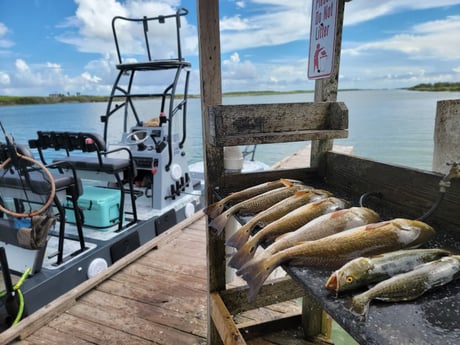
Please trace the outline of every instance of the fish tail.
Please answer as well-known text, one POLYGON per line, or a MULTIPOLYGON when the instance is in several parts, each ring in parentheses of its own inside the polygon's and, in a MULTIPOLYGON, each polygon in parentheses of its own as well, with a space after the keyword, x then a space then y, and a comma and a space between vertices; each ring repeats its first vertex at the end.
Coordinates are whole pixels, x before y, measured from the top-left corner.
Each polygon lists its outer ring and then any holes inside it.
POLYGON ((205 207, 203 211, 206 215, 213 219, 220 215, 222 213, 224 206, 224 204, 223 203, 219 201, 205 207))
POLYGON ((247 283, 249 288, 248 293, 248 300, 252 302, 259 291, 265 281, 271 273, 277 266, 277 260, 273 257, 259 259, 257 258, 250 261, 237 271, 237 275, 241 276, 247 283))
POLYGON ((257 235, 256 235, 243 245, 233 256, 230 260, 228 264, 230 267, 238 269, 240 268, 254 257, 255 252, 258 246, 259 241, 258 240, 257 235))
POLYGON ((366 317, 369 308, 370 300, 367 295, 366 293, 362 293, 358 295, 357 295, 352 298, 351 305, 351 311, 356 314, 363 317, 366 317))
POLYGON ((247 242, 250 236, 252 228, 252 226, 250 226, 248 222, 237 230, 226 242, 225 244, 228 246, 233 247, 239 249, 247 242))
POLYGON ((280 180, 282 184, 283 184, 287 187, 292 187, 294 185, 293 181, 289 180, 290 179, 281 178, 280 180))
POLYGON ((229 213, 228 212, 224 212, 212 220, 209 224, 209 226, 217 231, 217 235, 220 235, 223 231, 224 230, 227 223, 229 217, 229 213))

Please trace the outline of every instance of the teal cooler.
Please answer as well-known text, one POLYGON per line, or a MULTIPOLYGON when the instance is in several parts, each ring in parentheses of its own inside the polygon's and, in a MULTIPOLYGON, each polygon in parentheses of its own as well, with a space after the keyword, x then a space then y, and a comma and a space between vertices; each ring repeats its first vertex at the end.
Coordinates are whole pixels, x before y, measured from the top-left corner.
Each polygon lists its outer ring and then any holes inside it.
MULTIPOLYGON (((119 209, 121 193, 119 189, 114 189, 91 186, 84 186, 83 193, 78 200, 78 204, 84 215, 84 225, 87 226, 101 229, 106 229, 119 223, 119 209)), ((66 214, 67 222, 75 223, 75 216, 71 202, 67 200, 66 205, 66 214)))

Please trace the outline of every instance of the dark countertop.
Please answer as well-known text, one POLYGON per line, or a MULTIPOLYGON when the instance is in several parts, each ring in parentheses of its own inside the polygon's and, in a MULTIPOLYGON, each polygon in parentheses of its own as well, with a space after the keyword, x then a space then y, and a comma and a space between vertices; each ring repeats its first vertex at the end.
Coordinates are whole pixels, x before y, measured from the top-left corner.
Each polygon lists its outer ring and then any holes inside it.
POLYGON ((286 267, 286 271, 290 274, 292 278, 301 284, 307 292, 315 298, 329 315, 357 341, 361 344, 374 344, 379 345, 390 344, 401 345, 405 344, 430 345, 447 345, 460 343, 460 279, 441 287, 432 289, 414 301, 393 303, 372 300, 368 313, 367 319, 363 320, 348 309, 352 296, 360 292, 359 290, 336 296, 335 292, 325 289, 324 285, 332 271, 292 267, 286 267))

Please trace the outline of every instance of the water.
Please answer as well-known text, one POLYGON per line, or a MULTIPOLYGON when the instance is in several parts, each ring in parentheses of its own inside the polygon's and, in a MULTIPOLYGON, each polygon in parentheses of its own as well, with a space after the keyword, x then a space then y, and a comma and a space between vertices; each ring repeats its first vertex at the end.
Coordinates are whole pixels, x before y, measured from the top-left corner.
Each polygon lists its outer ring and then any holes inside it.
MULTIPOLYGON (((339 92, 338 100, 345 102, 349 110, 349 138, 336 140, 336 144, 353 146, 353 152, 357 155, 385 162, 400 164, 412 167, 431 170, 433 147, 433 139, 437 100, 460 99, 460 92, 420 92, 400 90, 371 90, 367 91, 349 91, 339 92)), ((103 127, 99 117, 106 112, 106 103, 73 103, 65 104, 14 106, 0 107, 0 119, 7 132, 13 134, 16 142, 27 144, 27 140, 36 137, 36 130, 50 130, 89 131, 103 133, 103 127)), ((189 99, 188 108, 186 152, 191 163, 202 160, 202 141, 200 99, 189 99)), ((303 102, 313 101, 313 93, 260 96, 224 97, 223 104, 303 102)), ((272 165, 306 145, 305 141, 292 143, 261 145, 257 147, 256 159, 272 165)), ((122 123, 121 118, 112 120, 109 135, 109 142, 118 142, 122 123)), ((146 101, 145 108, 141 109, 146 119, 159 115, 151 112, 152 105, 146 101)))

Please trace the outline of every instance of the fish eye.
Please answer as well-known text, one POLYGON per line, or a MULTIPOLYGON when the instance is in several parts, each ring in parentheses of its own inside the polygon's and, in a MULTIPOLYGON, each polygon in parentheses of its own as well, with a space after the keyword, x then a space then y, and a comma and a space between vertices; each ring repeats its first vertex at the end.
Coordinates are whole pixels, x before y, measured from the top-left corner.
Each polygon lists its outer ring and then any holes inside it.
POLYGON ((353 277, 351 276, 347 276, 346 278, 346 282, 349 283, 353 282, 353 277))

